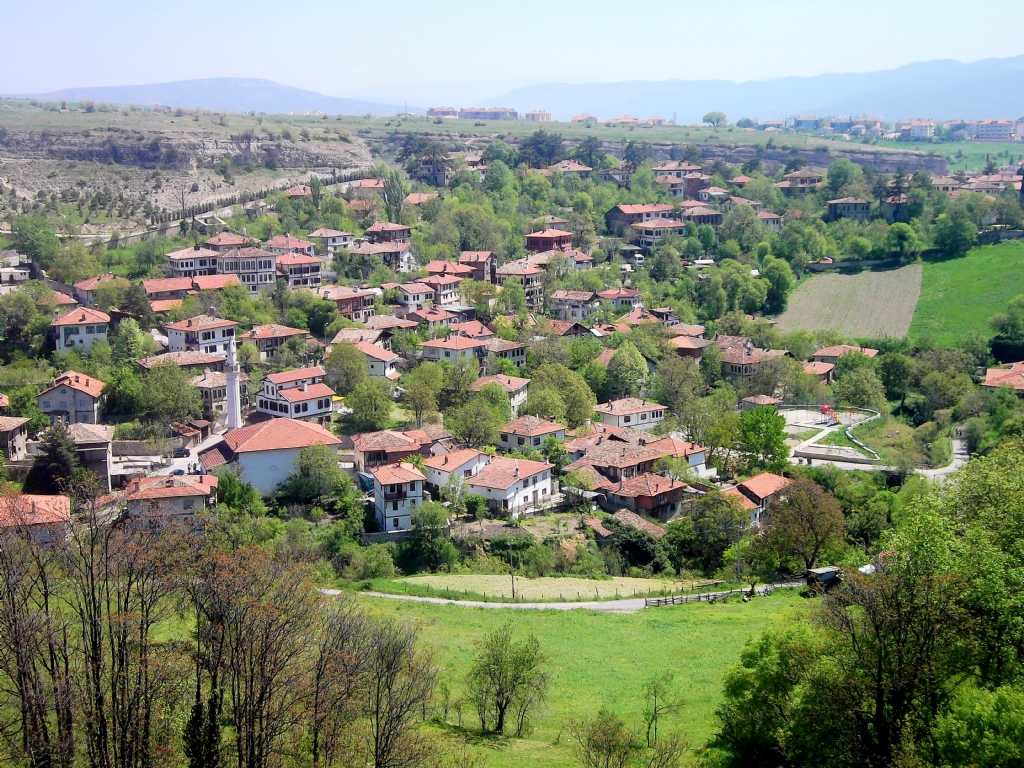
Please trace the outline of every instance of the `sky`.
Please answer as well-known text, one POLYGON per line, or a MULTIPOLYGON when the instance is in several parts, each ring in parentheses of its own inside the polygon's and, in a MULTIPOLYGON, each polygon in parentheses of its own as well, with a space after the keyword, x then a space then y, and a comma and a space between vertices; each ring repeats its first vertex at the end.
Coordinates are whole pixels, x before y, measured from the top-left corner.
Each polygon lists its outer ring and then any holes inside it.
POLYGON ((447 85, 451 92, 493 92, 531 83, 688 79, 756 80, 796 75, 884 70, 916 61, 945 58, 967 61, 1024 54, 1024 39, 1014 31, 1024 26, 1024 2, 1015 0, 856 0, 651 0, 635 3, 618 0, 315 0, 174 0, 0 0, 0 16, 7 31, 0 54, 0 93, 41 93, 63 88, 140 84, 209 77, 258 77, 331 95, 399 99, 444 93, 447 85))

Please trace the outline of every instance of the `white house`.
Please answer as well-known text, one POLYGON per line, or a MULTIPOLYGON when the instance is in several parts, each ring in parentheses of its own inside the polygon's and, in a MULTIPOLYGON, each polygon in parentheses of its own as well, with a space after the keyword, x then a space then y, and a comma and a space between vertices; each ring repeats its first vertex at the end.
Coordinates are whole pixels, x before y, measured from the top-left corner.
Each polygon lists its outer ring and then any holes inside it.
POLYGON ((369 375, 395 381, 402 375, 395 367, 401 356, 365 341, 361 341, 354 344, 357 349, 364 354, 367 361, 369 375))
POLYGON ((200 351, 212 354, 227 353, 229 342, 235 336, 236 322, 208 315, 201 315, 164 326, 169 341, 168 352, 193 351, 200 351))
POLYGON ((289 288, 305 287, 313 289, 321 286, 323 262, 317 257, 304 253, 286 253, 277 255, 277 266, 278 276, 287 280, 289 288))
POLYGON ((426 480, 428 489, 432 491, 445 487, 453 475, 467 482, 478 475, 491 459, 489 455, 477 450, 466 448, 427 458, 424 462, 427 468, 426 480))
POLYGON ((58 421, 68 424, 99 424, 103 390, 105 383, 93 377, 73 371, 67 371, 54 379, 51 385, 37 396, 37 405, 53 424, 58 421))
POLYGON ((56 334, 56 347, 58 351, 67 352, 76 349, 81 351, 88 352, 96 340, 106 340, 110 319, 109 315, 99 311, 85 307, 81 307, 68 312, 62 316, 53 320, 51 324, 56 334))
POLYGON ((376 520, 381 530, 387 532, 408 530, 412 528, 411 517, 416 507, 423 503, 423 487, 426 479, 422 473, 411 464, 405 463, 398 463, 376 467, 370 470, 374 480, 374 499, 376 520))
POLYGON ((315 248, 314 243, 285 234, 272 237, 264 244, 264 248, 268 251, 278 256, 295 252, 313 256, 315 248))
POLYGON ((609 425, 619 427, 631 427, 644 430, 652 428, 663 420, 665 413, 665 406, 660 404, 632 397, 628 397, 595 406, 594 410, 599 416, 602 422, 609 425))
POLYGON ((460 304, 460 285, 462 278, 456 276, 432 275, 425 278, 421 278, 418 282, 433 289, 433 295, 432 299, 435 306, 450 306, 460 304))
POLYGON ((453 334, 443 339, 436 339, 421 343, 420 346, 423 350, 422 357, 424 361, 439 361, 446 360, 453 363, 462 360, 477 360, 486 353, 487 341, 471 339, 457 334, 453 334))
POLYGON ((553 465, 548 463, 498 456, 493 458, 474 476, 466 479, 467 489, 471 492, 486 497, 491 511, 515 518, 528 513, 539 504, 549 501, 552 493, 551 472, 553 465))
POLYGON ((271 374, 266 377, 263 388, 257 397, 256 410, 274 417, 288 417, 305 421, 329 422, 332 414, 332 403, 335 392, 324 383, 325 371, 319 367, 313 367, 271 374))
POLYGON ((242 480, 250 483, 264 496, 271 496, 279 486, 295 469, 295 462, 302 450, 318 444, 327 445, 336 451, 341 441, 325 428, 316 423, 286 418, 275 418, 227 431, 218 443, 200 453, 199 459, 207 473, 222 465, 232 464, 240 468, 242 480))
POLYGON ((320 254, 333 254, 340 249, 347 248, 353 244, 354 240, 354 235, 345 231, 341 231, 325 228, 320 228, 310 233, 308 237, 320 245, 320 254))
POLYGON ((533 415, 527 415, 506 423, 502 427, 498 448, 507 451, 511 451, 523 448, 540 448, 547 437, 552 436, 557 440, 561 441, 565 439, 565 426, 545 420, 533 415))
POLYGON ((511 408, 514 414, 518 414, 519 408, 526 402, 529 379, 510 376, 502 374, 479 377, 471 386, 470 391, 479 392, 482 387, 492 383, 497 385, 504 389, 509 396, 511 408))
POLYGON ((424 283, 415 282, 417 283, 408 283, 399 285, 400 294, 397 300, 407 311, 412 312, 433 301, 435 292, 433 287, 424 283))

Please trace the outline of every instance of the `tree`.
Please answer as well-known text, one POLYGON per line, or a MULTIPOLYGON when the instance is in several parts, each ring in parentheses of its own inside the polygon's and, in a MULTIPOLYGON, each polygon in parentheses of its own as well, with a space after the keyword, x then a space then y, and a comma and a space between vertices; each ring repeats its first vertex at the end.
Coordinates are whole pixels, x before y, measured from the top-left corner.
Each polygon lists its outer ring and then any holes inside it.
POLYGON ((542 128, 522 140, 519 145, 519 155, 531 168, 543 168, 558 162, 564 155, 563 140, 561 134, 545 132, 542 128))
POLYGON ((727 117, 725 113, 721 111, 713 111, 706 113, 702 119, 702 122, 706 123, 715 128, 719 128, 723 126, 727 123, 727 117))
POLYGON ((113 358, 115 362, 132 364, 152 351, 155 345, 151 336, 143 331, 135 320, 131 318, 126 318, 121 321, 113 347, 113 358))
POLYGON ((739 440, 741 448, 748 454, 748 460, 752 468, 775 472, 785 466, 789 451, 785 443, 785 419, 773 406, 762 406, 746 412, 739 419, 739 440))
POLYGON ((406 185, 398 170, 388 169, 382 176, 384 184, 382 196, 390 222, 400 223, 405 199, 408 193, 406 185))
POLYGON ((878 357, 877 364, 877 369, 885 391, 885 395, 888 400, 901 400, 905 398, 913 370, 913 360, 909 357, 897 352, 889 352, 878 357))
POLYGON ((829 194, 833 197, 839 197, 843 188, 848 184, 862 176, 861 168, 847 158, 839 158, 829 166, 827 174, 827 181, 829 194))
POLYGON ((888 414, 888 405, 884 386, 874 371, 867 367, 858 367, 845 375, 842 379, 834 382, 832 386, 833 394, 843 402, 851 405, 880 411, 884 414, 888 414))
POLYGON ((663 672, 647 679, 643 687, 645 702, 643 713, 646 727, 646 741, 648 748, 658 741, 658 727, 662 717, 677 713, 682 709, 683 703, 681 698, 673 692, 672 687, 674 676, 672 672, 663 672))
POLYGON ((385 428, 390 421, 394 401, 390 382, 373 377, 367 377, 355 387, 346 399, 347 406, 352 409, 353 417, 356 422, 377 430, 385 428))
POLYGON ((483 730, 503 735, 510 714, 516 720, 516 736, 522 736, 528 724, 530 714, 541 705, 546 697, 549 680, 544 668, 549 658, 541 649, 538 639, 533 635, 518 643, 513 640, 515 624, 510 621, 485 635, 476 647, 477 652, 467 677, 467 686, 483 730))
POLYGON ((325 383, 341 396, 345 396, 352 392, 368 375, 368 367, 365 355, 353 344, 346 342, 336 343, 322 363, 325 373, 325 383))
POLYGON ((886 236, 886 246, 890 252, 896 254, 900 260, 914 257, 920 249, 919 241, 916 233, 910 225, 900 222, 896 222, 889 227, 886 236))
POLYGON ((450 413, 446 421, 446 426, 452 435, 464 443, 467 447, 479 449, 497 443, 500 435, 500 427, 504 422, 495 408, 482 398, 475 398, 464 406, 450 413))
POLYGON ((837 498, 812 481, 800 478, 795 480, 787 487, 785 500, 773 505, 761 538, 761 543, 781 559, 788 557, 799 557, 806 571, 813 568, 821 554, 843 542, 846 530, 846 521, 837 498))
POLYGON ((500 385, 495 382, 491 382, 480 388, 477 396, 487 402, 495 411, 503 423, 512 419, 512 411, 508 392, 500 385))
POLYGON ((786 308, 788 301, 788 297, 793 285, 793 273, 788 263, 780 259, 771 259, 762 271, 762 276, 768 281, 769 285, 766 300, 766 307, 768 312, 774 314, 781 314, 786 308))
POLYGON ((613 395, 619 397, 634 396, 640 393, 646 378, 647 370, 647 363, 634 344, 627 341, 620 346, 612 356, 608 365, 608 381, 610 390, 613 395))
POLYGON ((949 212, 940 214, 935 221, 933 232, 933 236, 936 247, 946 255, 956 256, 964 253, 973 246, 977 233, 977 227, 970 217, 969 213, 962 207, 954 207, 949 212))
POLYGON ((634 764, 642 748, 638 735, 633 731, 617 716, 610 711, 602 708, 592 720, 570 722, 570 731, 573 741, 573 753, 580 765, 586 768, 628 768, 634 764))
POLYGON ((307 501, 315 499, 317 505, 321 504, 323 497, 331 494, 346 481, 346 477, 339 465, 336 449, 328 445, 318 444, 301 450, 295 462, 295 471, 284 483, 285 493, 307 501))
POLYGON ((40 453, 25 479, 24 493, 47 495, 55 495, 65 493, 64 487, 79 466, 76 446, 63 422, 57 422, 42 435, 40 453))
POLYGON ((496 309, 499 314, 514 315, 525 313, 527 309, 525 289, 517 278, 508 278, 502 284, 496 300, 496 309))
POLYGON ((742 253, 749 253, 765 238, 765 231, 757 214, 750 205, 737 205, 728 211, 723 218, 719 233, 719 240, 723 242, 734 239, 738 244, 742 253))
POLYGON ((658 363, 652 387, 652 396, 657 402, 665 404, 674 414, 679 414, 688 403, 704 392, 705 384, 697 364, 692 358, 684 358, 677 355, 669 355, 658 363))
POLYGON ((623 160, 626 167, 630 172, 634 172, 645 162, 653 157, 653 153, 649 145, 645 142, 629 141, 623 151, 623 160))
POLYGON ((413 411, 417 428, 422 426, 425 415, 435 413, 438 407, 434 392, 429 385, 423 382, 414 382, 406 386, 402 395, 403 402, 413 411))
POLYGON ((153 367, 145 376, 138 395, 139 416, 145 420, 154 421, 168 426, 175 421, 186 423, 191 419, 199 417, 203 411, 202 396, 198 389, 192 385, 192 374, 171 361, 167 361, 153 367))
POLYGON ((709 575, 713 574, 725 565, 725 552, 738 541, 750 522, 750 515, 742 509, 736 500, 724 495, 720 491, 714 490, 707 493, 695 507, 693 514, 668 524, 667 533, 663 540, 673 565, 678 569, 696 570, 709 575))

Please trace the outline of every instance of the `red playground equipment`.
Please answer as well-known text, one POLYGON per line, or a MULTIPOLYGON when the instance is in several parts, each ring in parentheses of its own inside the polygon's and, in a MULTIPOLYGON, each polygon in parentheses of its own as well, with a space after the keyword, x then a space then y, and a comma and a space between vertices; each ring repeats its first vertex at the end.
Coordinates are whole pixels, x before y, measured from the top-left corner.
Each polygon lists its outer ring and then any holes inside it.
POLYGON ((839 423, 839 418, 833 408, 827 404, 821 404, 820 411, 825 421, 827 426, 832 426, 839 423))

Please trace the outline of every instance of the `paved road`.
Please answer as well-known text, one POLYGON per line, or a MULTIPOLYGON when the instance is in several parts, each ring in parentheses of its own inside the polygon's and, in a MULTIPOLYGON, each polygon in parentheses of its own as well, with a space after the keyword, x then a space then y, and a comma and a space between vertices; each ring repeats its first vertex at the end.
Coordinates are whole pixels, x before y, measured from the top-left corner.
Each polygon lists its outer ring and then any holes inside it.
MULTIPOLYGON (((646 607, 645 598, 636 598, 600 601, 556 603, 552 602, 534 603, 515 603, 472 601, 371 592, 361 592, 360 594, 372 597, 424 603, 493 609, 562 610, 582 609, 613 613, 634 613, 646 607)), ((803 586, 803 581, 770 585, 774 588, 791 588, 803 586)), ((701 593, 701 597, 716 597, 728 595, 728 592, 701 593)), ((341 590, 323 589, 325 595, 340 595, 341 590)), ((763 596, 766 586, 757 586, 758 594, 763 596)))
POLYGON ((918 470, 919 474, 930 479, 943 479, 954 473, 967 463, 970 457, 968 450, 966 439, 961 437, 953 437, 952 441, 953 453, 953 458, 950 464, 945 467, 934 469, 918 470))

